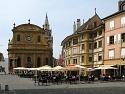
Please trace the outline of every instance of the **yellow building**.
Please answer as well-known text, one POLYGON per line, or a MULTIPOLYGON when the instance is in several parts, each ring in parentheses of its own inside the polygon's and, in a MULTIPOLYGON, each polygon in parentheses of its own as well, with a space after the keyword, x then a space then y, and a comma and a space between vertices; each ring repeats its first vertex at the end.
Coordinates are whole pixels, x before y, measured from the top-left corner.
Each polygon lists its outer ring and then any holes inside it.
POLYGON ((8 47, 7 52, 8 50, 8 59, 9 67, 10 71, 13 67, 39 67, 45 65, 51 65, 52 67, 53 50, 53 41, 52 32, 49 28, 48 18, 46 14, 46 16, 45 23, 42 28, 36 25, 32 24, 30 24, 30 19, 28 24, 22 24, 17 26, 16 27, 14 23, 14 26, 12 30, 13 34, 12 40, 9 40, 8 47))
POLYGON ((74 31, 72 35, 68 36, 63 40, 61 44, 62 46, 63 62, 64 66, 70 64, 77 64, 82 65, 88 67, 92 67, 96 66, 101 65, 103 64, 103 60, 104 52, 103 54, 104 40, 104 25, 103 23, 97 14, 95 12, 95 15, 86 22, 81 25, 80 19, 77 19, 77 23, 73 25, 74 31))

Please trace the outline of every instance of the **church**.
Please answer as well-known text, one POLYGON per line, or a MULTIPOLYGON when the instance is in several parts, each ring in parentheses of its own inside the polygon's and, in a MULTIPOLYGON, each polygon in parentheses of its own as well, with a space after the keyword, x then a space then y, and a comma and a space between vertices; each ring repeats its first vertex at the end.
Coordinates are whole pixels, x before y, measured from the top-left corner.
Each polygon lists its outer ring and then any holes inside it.
POLYGON ((8 50, 8 59, 9 69, 11 72, 13 68, 16 67, 25 67, 29 68, 34 67, 39 67, 44 65, 48 65, 52 66, 53 56, 53 42, 52 29, 51 31, 50 27, 47 14, 46 15, 45 22, 43 26, 41 27, 30 23, 30 21, 29 19, 27 24, 22 24, 17 26, 16 27, 14 22, 14 26, 12 30, 13 36, 11 40, 9 39, 8 47, 7 52, 8 50))

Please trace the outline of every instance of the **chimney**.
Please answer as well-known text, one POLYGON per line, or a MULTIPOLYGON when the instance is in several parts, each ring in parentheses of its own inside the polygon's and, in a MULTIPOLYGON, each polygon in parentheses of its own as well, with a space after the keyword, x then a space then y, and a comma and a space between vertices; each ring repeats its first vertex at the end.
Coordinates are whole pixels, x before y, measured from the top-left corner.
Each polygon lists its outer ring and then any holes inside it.
POLYGON ((73 30, 73 34, 76 30, 76 25, 74 20, 73 30))
POLYGON ((80 19, 77 19, 77 30, 81 25, 80 19))
POLYGON ((118 11, 122 11, 123 10, 121 4, 122 6, 122 4, 125 0, 119 0, 118 3, 118 11))

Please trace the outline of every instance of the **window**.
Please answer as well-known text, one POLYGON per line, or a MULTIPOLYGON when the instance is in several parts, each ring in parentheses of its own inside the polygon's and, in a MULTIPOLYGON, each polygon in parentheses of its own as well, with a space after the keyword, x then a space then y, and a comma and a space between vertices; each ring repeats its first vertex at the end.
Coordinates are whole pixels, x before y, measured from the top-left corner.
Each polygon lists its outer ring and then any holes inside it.
POLYGON ((71 42, 69 40, 69 48, 71 46, 71 42))
POLYGON ((109 50, 109 59, 113 59, 114 57, 114 50, 109 50))
POLYGON ((114 36, 110 36, 109 43, 110 44, 114 44, 114 36))
POLYGON ((89 62, 92 62, 92 57, 89 57, 89 62))
POLYGON ((37 58, 37 67, 40 67, 41 65, 41 59, 39 58, 37 58))
POLYGON ((125 33, 122 33, 121 36, 122 41, 123 40, 124 43, 125 41, 125 33))
POLYGON ((27 57, 27 62, 31 62, 31 57, 27 57))
POLYGON ((42 41, 41 40, 41 37, 39 35, 38 37, 38 42, 42 41))
POLYGON ((98 57, 98 61, 101 61, 102 60, 102 56, 100 54, 98 57))
POLYGON ((92 43, 89 43, 89 49, 92 49, 92 43))
MULTIPOLYGON (((116 35, 108 37, 107 38, 107 45, 111 44, 115 44, 116 42, 116 35)), ((120 37, 118 33, 118 43, 120 41, 120 37)))
POLYGON ((121 26, 125 26, 125 17, 122 17, 121 20, 121 26))
POLYGON ((17 59, 17 67, 21 67, 21 60, 19 56, 17 59))
POLYGON ((77 48, 73 48, 73 54, 77 54, 77 48))
POLYGON ((46 65, 48 65, 48 58, 46 58, 45 66, 46 65))
POLYGON ((97 32, 94 33, 94 38, 97 37, 97 32))
POLYGON ((83 39, 85 39, 85 35, 83 33, 82 38, 83 39))
POLYGON ((89 34, 89 38, 93 38, 93 34, 89 34))
POLYGON ((81 59, 82 62, 84 62, 84 56, 82 56, 81 59))
POLYGON ((94 28, 98 27, 97 26, 97 22, 94 22, 94 28))
POLYGON ((122 9, 125 10, 125 5, 124 6, 123 4, 122 9))
POLYGON ((77 64, 77 59, 73 59, 73 64, 77 64))
POLYGON ((97 42, 95 42, 94 45, 94 49, 98 48, 97 47, 97 42))
POLYGON ((17 41, 20 41, 20 35, 17 35, 17 41))
POLYGON ((102 30, 100 30, 99 33, 99 35, 102 35, 102 30))
POLYGON ((85 46, 86 45, 82 44, 82 50, 84 50, 85 46))
POLYGON ((110 30, 113 30, 114 28, 114 21, 111 21, 110 24, 110 30))
POLYGON ((66 43, 66 49, 68 47, 68 43, 66 43))
POLYGON ((99 47, 102 47, 102 40, 100 40, 99 43, 99 47))
POLYGON ((73 39, 73 45, 79 44, 78 43, 78 39, 76 38, 77 39, 73 39))
POLYGON ((70 64, 70 60, 68 60, 69 65, 70 64))
POLYGON ((125 48, 122 48, 121 53, 121 58, 125 58, 125 48))

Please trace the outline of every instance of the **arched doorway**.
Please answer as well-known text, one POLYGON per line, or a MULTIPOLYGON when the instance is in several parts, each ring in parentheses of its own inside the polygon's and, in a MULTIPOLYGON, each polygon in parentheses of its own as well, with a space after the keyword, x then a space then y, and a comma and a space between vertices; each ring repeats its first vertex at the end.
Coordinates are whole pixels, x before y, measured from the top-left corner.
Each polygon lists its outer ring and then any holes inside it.
POLYGON ((21 60, 19 56, 17 59, 17 67, 21 67, 21 60))

